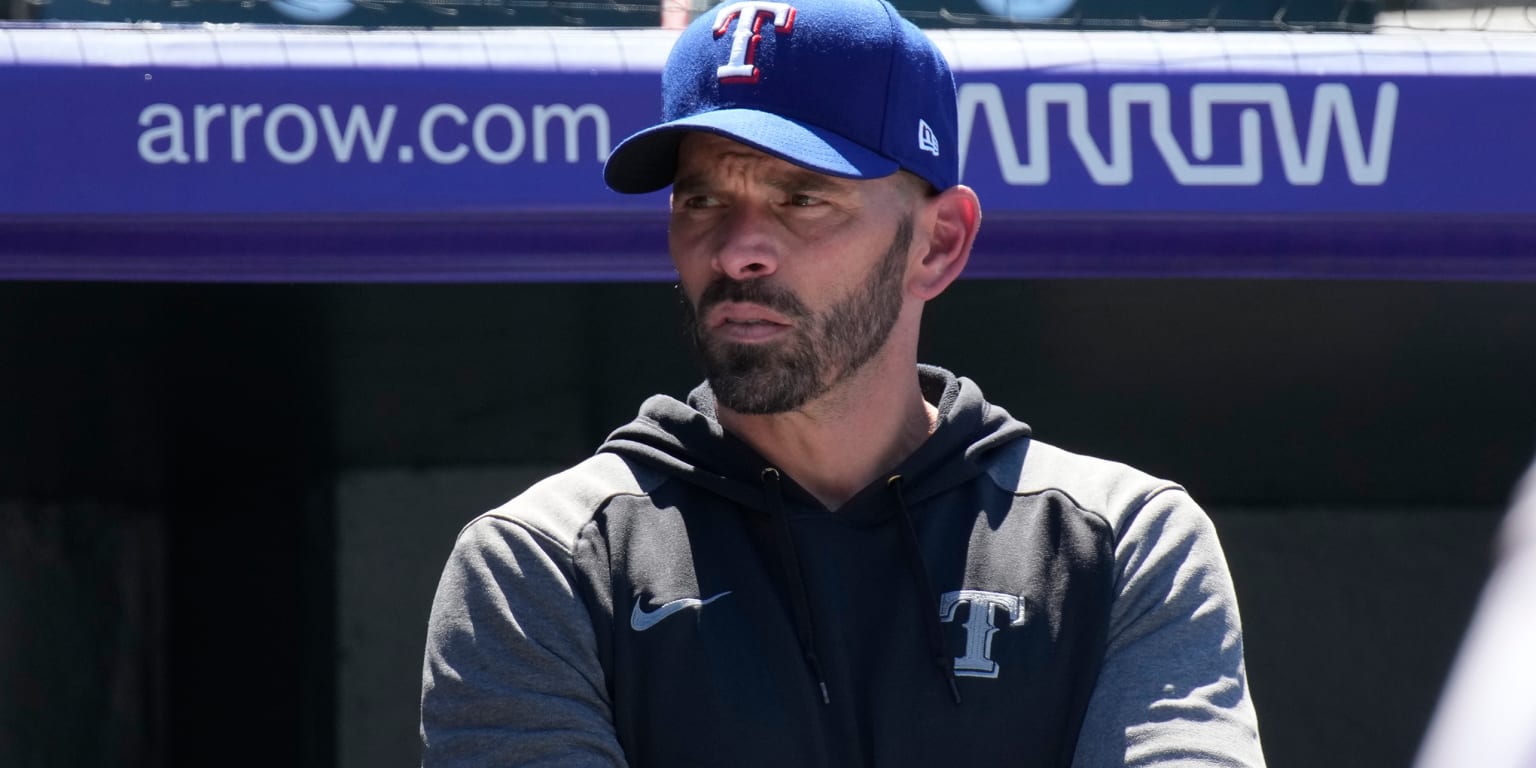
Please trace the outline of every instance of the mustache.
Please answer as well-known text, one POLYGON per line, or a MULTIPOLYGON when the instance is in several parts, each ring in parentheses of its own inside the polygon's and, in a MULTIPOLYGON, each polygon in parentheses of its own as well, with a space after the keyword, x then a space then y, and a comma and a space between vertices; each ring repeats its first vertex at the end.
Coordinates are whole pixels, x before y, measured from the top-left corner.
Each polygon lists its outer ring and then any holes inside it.
POLYGON ((697 315, 703 316, 715 305, 723 302, 754 303, 768 308, 793 319, 799 319, 809 316, 810 312, 793 292, 762 279, 754 279, 742 281, 720 276, 712 281, 705 289, 698 302, 697 315))

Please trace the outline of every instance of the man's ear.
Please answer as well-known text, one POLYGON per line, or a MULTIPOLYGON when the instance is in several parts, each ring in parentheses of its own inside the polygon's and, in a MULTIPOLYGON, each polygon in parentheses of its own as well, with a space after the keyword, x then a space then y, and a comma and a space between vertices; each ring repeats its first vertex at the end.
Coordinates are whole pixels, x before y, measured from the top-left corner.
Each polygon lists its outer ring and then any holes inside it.
POLYGON ((927 233, 926 249, 914 267, 908 282, 909 288, 918 298, 927 301, 939 296, 961 273, 967 263, 980 224, 981 213, 979 200, 973 189, 958 184, 923 202, 932 223, 927 233))

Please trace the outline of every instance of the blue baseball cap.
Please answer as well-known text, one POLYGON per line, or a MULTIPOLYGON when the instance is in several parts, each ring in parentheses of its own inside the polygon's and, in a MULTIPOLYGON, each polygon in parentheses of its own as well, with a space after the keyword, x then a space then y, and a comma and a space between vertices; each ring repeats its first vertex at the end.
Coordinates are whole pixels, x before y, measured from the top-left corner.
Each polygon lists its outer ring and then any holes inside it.
POLYGON ((679 143, 689 131, 719 134, 802 167, 833 176, 860 179, 885 177, 903 168, 942 190, 959 183, 956 89, 946 60, 927 36, 883 0, 747 0, 723 3, 703 13, 678 37, 662 73, 663 122, 624 139, 607 159, 603 177, 610 188, 626 194, 660 190, 674 181, 679 143))

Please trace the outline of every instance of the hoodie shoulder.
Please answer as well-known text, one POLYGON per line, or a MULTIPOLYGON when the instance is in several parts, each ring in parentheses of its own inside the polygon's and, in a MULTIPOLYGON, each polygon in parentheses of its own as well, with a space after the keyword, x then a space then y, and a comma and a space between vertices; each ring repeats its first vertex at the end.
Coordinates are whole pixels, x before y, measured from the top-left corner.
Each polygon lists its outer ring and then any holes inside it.
POLYGON ((1026 438, 1017 440, 992 452, 986 459, 985 469, 991 480, 1004 489, 1020 496, 1056 491, 1068 497, 1080 508, 1105 520, 1118 537, 1138 511, 1155 497, 1166 492, 1185 493, 1181 485, 1152 476, 1125 464, 1070 452, 1037 440, 1026 438))
POLYGON ((611 453, 600 453, 570 468, 542 480, 501 506, 483 514, 470 524, 489 518, 511 521, 551 538, 568 551, 572 548, 579 532, 610 499, 620 495, 646 495, 666 478, 657 472, 639 467, 621 456, 611 453))

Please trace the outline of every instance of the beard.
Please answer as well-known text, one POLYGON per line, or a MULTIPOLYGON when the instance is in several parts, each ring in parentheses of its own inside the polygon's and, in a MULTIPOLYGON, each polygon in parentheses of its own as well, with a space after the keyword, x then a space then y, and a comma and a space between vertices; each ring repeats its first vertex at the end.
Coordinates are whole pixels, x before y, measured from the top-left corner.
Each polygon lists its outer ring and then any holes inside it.
POLYGON ((870 362, 882 350, 901 311, 902 281, 913 233, 912 217, 904 215, 885 254, 871 270, 863 284, 822 312, 811 312, 794 293, 765 279, 735 280, 721 276, 707 286, 696 306, 683 297, 684 328, 718 403, 737 413, 757 415, 790 412, 821 396, 870 362), (779 341, 765 344, 742 344, 711 339, 700 320, 712 306, 723 301, 756 303, 784 315, 794 323, 793 334, 779 341))

